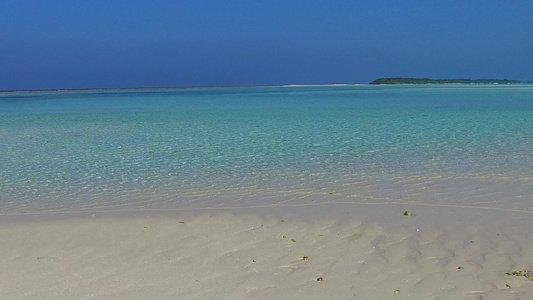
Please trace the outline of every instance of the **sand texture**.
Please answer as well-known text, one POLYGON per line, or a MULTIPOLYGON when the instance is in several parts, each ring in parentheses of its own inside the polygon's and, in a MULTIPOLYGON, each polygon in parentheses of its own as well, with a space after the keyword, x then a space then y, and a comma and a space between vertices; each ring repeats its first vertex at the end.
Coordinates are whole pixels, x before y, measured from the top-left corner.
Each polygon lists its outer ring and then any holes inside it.
POLYGON ((0 225, 0 299, 484 299, 533 299, 533 282, 524 277, 505 275, 509 272, 533 269, 533 233, 525 227, 532 224, 530 214, 483 213, 485 219, 448 212, 427 210, 413 211, 412 216, 405 216, 402 206, 390 209, 392 217, 385 214, 379 218, 343 218, 321 217, 310 220, 292 216, 280 217, 243 213, 207 212, 199 214, 145 214, 122 216, 99 214, 76 217, 45 218, 36 216, 2 218, 0 225), (457 216, 444 226, 442 219, 457 216), (431 222, 439 216, 441 221, 431 222))

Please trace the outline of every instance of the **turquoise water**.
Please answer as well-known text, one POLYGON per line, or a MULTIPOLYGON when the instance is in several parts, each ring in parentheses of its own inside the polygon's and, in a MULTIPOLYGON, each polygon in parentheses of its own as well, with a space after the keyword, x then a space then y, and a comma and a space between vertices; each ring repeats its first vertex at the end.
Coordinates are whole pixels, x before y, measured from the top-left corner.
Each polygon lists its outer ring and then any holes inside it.
POLYGON ((179 209, 220 208, 341 203, 404 203, 408 204, 462 206, 533 211, 533 86, 463 85, 409 86, 360 86, 277 87, 65 93, 0 94, 0 214, 37 212, 168 208, 179 209))

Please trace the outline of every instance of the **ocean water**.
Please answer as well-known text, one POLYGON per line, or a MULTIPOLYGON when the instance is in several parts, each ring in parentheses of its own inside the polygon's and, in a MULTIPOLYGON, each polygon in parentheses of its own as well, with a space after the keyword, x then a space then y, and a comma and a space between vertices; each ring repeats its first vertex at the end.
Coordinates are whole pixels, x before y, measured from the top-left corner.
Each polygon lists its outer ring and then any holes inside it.
POLYGON ((163 209, 188 209, 286 206, 333 205, 337 203, 398 204, 463 207, 533 212, 533 85, 462 85, 384 86, 355 85, 351 86, 323 86, 82 92, 0 94, 0 214, 163 209))

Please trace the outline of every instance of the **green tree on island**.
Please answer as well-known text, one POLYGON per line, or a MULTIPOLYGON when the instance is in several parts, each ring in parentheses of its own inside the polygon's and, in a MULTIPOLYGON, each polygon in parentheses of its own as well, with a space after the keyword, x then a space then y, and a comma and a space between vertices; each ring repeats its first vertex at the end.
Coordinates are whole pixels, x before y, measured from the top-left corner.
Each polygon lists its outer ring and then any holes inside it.
POLYGON ((470 79, 441 79, 417 78, 380 78, 373 81, 369 84, 375 85, 384 84, 519 84, 522 82, 518 81, 505 79, 476 79, 478 80, 470 79))

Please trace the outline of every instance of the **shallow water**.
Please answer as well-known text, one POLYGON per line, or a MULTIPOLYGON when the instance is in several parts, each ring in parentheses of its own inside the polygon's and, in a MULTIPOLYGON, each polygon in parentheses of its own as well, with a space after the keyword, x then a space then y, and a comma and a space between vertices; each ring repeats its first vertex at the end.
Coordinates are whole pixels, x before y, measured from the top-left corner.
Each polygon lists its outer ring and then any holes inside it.
POLYGON ((407 86, 374 86, 349 86, 240 88, 66 93, 12 94, 0 95, 0 213, 9 214, 66 211, 152 209, 190 209, 275 206, 326 205, 332 203, 388 203, 517 210, 533 213, 533 85, 463 85, 407 86))

